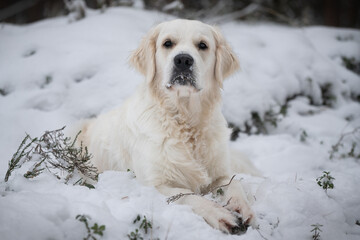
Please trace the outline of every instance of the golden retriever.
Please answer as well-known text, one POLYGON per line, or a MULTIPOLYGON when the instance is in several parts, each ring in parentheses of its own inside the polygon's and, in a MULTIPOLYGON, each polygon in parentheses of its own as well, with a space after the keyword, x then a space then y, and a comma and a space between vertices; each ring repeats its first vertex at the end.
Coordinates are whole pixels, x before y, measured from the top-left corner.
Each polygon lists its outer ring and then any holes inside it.
POLYGON ((244 225, 255 225, 255 218, 240 182, 235 180, 225 187, 224 202, 228 203, 223 206, 200 195, 219 185, 228 184, 233 172, 244 172, 256 175, 256 171, 248 161, 239 155, 230 152, 228 145, 230 131, 221 111, 221 91, 223 80, 239 68, 238 59, 217 29, 201 22, 190 20, 175 20, 159 24, 151 29, 131 56, 130 62, 146 79, 139 87, 136 93, 125 102, 120 108, 83 123, 82 132, 78 140, 83 142, 94 156, 92 161, 99 171, 110 170, 132 170, 140 181, 147 185, 154 186, 163 194, 170 197, 181 193, 185 194, 175 202, 190 205, 195 213, 203 217, 208 224, 227 233, 238 233, 244 225))

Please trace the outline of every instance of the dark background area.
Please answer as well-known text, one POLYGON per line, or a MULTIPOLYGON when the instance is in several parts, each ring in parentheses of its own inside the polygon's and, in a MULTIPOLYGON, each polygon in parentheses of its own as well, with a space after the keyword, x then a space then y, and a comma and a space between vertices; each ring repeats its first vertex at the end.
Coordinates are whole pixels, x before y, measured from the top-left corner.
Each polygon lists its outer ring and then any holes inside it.
MULTIPOLYGON (((251 21, 269 21, 301 26, 312 25, 323 25, 339 27, 360 28, 360 0, 251 0, 200 0, 196 1, 192 0, 177 0, 175 4, 169 5, 175 0, 142 0, 145 8, 170 13, 182 18, 197 19, 208 19, 215 18, 220 21, 223 20, 235 19, 251 21)), ((64 0, 0 0, 0 21, 19 24, 26 24, 46 18, 54 17, 64 15, 68 13, 64 0)), ((88 8, 96 9, 113 6, 132 6, 136 0, 84 0, 88 8)))

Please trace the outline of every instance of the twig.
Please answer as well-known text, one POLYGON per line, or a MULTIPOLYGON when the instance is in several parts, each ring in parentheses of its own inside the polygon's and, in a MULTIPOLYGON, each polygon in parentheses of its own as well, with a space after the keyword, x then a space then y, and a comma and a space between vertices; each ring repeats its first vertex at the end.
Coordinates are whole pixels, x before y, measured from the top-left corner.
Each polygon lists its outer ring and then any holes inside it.
POLYGON ((259 4, 255 3, 252 3, 240 10, 227 14, 213 18, 207 22, 212 23, 216 23, 217 24, 225 22, 229 20, 242 18, 255 12, 260 9, 261 9, 261 6, 259 4))
POLYGON ((260 11, 266 12, 272 15, 277 17, 281 20, 287 23, 291 26, 296 26, 296 25, 293 20, 292 20, 286 16, 270 8, 261 6, 260 11))
POLYGON ((20 168, 23 163, 24 162, 20 162, 21 159, 25 157, 25 158, 29 158, 29 152, 30 152, 34 149, 30 149, 27 153, 26 151, 36 140, 37 142, 37 138, 33 139, 26 145, 25 145, 28 140, 32 138, 27 134, 26 135, 26 136, 21 143, 18 149, 14 154, 12 158, 9 162, 9 167, 7 171, 5 176, 4 181, 7 182, 13 170, 20 168))
POLYGON ((169 233, 173 223, 173 219, 172 219, 168 226, 165 237, 165 240, 168 240, 169 233))
POLYGON ((210 20, 210 19, 206 21, 212 24, 218 24, 226 22, 230 20, 243 18, 256 12, 261 12, 270 14, 285 22, 291 26, 297 26, 297 24, 291 19, 283 14, 280 13, 268 7, 265 7, 260 4, 256 3, 251 3, 248 5, 240 10, 223 15, 222 16, 214 17, 210 20))
MULTIPOLYGON (((45 170, 47 170, 59 179, 64 179, 65 183, 68 183, 70 179, 74 177, 75 173, 79 173, 90 180, 97 181, 97 169, 91 164, 90 160, 92 156, 88 152, 87 148, 80 144, 80 147, 76 147, 75 144, 80 132, 78 133, 73 141, 64 135, 63 131, 65 127, 51 131, 47 131, 39 138, 32 139, 28 134, 21 143, 18 149, 9 162, 9 166, 4 179, 6 183, 14 170, 20 168, 25 162, 34 161, 33 165, 23 176, 27 178, 33 178, 39 175, 45 170), (60 176, 65 174, 64 178, 60 176)), ((85 180, 75 182, 89 187, 85 180)))
POLYGON ((354 131, 343 133, 342 133, 340 137, 336 143, 336 144, 332 146, 332 150, 330 152, 330 158, 331 160, 334 156, 334 154, 338 151, 341 144, 341 143, 346 136, 351 135, 355 133, 360 130, 360 127, 356 127, 356 128, 352 130, 354 131))
POLYGON ((178 200, 182 197, 190 195, 198 195, 203 196, 220 188, 225 187, 230 185, 236 175, 233 175, 229 182, 229 183, 216 187, 213 188, 206 192, 207 193, 198 194, 194 192, 188 193, 180 193, 172 196, 167 199, 167 203, 169 204, 178 200))
POLYGON ((207 192, 206 194, 202 194, 205 195, 210 192, 212 192, 220 188, 225 187, 230 185, 236 175, 233 175, 229 182, 229 183, 216 187, 215 187, 207 192))
POLYGON ((90 238, 91 236, 94 240, 95 239, 92 235, 91 230, 88 223, 88 219, 90 219, 90 217, 85 215, 77 215, 76 218, 78 220, 81 222, 83 222, 86 228, 87 232, 87 237, 83 239, 85 240, 86 238, 86 240, 90 238))
POLYGON ((231 200, 232 200, 232 198, 231 196, 227 202, 223 207, 225 207, 229 205, 231 200))
POLYGON ((259 229, 255 229, 264 240, 269 240, 267 238, 263 236, 259 229))
POLYGON ((176 201, 182 197, 190 195, 199 195, 193 192, 190 193, 180 193, 172 196, 167 199, 167 203, 169 204, 176 201))

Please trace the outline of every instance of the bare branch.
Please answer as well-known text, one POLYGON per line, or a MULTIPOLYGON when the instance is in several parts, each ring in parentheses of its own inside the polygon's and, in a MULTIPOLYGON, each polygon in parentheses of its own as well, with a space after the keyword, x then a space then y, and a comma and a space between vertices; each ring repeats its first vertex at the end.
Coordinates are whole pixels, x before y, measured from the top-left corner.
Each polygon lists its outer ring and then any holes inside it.
POLYGON ((252 3, 250 4, 244 8, 238 11, 237 11, 227 14, 217 17, 208 20, 207 23, 208 22, 211 24, 218 24, 226 22, 230 20, 241 18, 242 18, 255 12, 259 10, 262 7, 258 4, 256 3, 252 3))
POLYGON ((222 188, 230 185, 236 175, 233 175, 229 182, 229 183, 216 187, 213 188, 205 194, 203 195, 207 195, 206 194, 214 191, 220 188, 222 188))
POLYGON ((337 144, 332 145, 332 148, 330 152, 329 151, 330 155, 329 158, 332 159, 333 159, 335 153, 338 152, 339 148, 341 145, 343 140, 346 136, 354 134, 358 131, 360 130, 360 127, 357 127, 355 128, 351 131, 350 132, 342 133, 340 137, 336 143, 337 144))
MULTIPOLYGON (((29 178, 33 178, 37 176, 45 170, 47 170, 59 179, 63 179, 67 183, 78 173, 87 178, 96 181, 98 176, 96 168, 90 164, 90 160, 92 156, 88 152, 87 148, 82 146, 82 142, 78 148, 74 145, 80 133, 78 133, 73 141, 64 135, 63 131, 65 127, 60 129, 51 131, 47 131, 39 138, 32 139, 28 134, 26 136, 20 145, 17 151, 9 162, 9 167, 6 173, 5 180, 6 183, 13 170, 21 167, 26 162, 30 161, 34 162, 33 166, 24 174, 24 177, 29 178)), ((86 180, 80 179, 82 180, 75 182, 87 186, 86 180)))
POLYGON ((233 175, 229 182, 229 183, 216 187, 215 187, 211 189, 205 193, 199 194, 193 193, 195 192, 187 193, 180 193, 172 196, 168 198, 167 199, 167 203, 169 204, 178 200, 182 197, 190 195, 196 195, 203 196, 220 188, 225 187, 230 185, 236 175, 233 175))

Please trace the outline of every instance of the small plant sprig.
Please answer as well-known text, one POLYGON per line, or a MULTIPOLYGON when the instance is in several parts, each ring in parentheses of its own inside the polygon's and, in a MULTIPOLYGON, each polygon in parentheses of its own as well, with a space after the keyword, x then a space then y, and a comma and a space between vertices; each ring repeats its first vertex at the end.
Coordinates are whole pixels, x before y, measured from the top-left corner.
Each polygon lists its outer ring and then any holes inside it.
POLYGON ((225 187, 229 186, 235 177, 237 175, 233 175, 229 182, 229 183, 219 186, 215 187, 211 189, 207 192, 200 194, 194 193, 196 192, 186 193, 180 193, 172 196, 167 199, 167 203, 169 204, 176 201, 185 196, 192 195, 197 195, 204 196, 209 193, 214 192, 216 189, 216 193, 219 194, 224 193, 222 188, 225 187), (220 189, 222 190, 219 190, 220 189))
POLYGON ((89 216, 85 215, 77 215, 76 218, 78 220, 81 222, 83 222, 85 226, 87 231, 87 236, 82 240, 89 240, 89 239, 93 240, 97 240, 97 239, 94 234, 96 234, 100 236, 103 236, 103 232, 105 231, 105 225, 100 225, 100 226, 96 223, 91 227, 89 227, 89 220, 91 219, 89 216))
POLYGON ((235 141, 239 136, 240 133, 244 133, 248 135, 259 134, 269 134, 269 126, 276 128, 279 122, 282 121, 283 117, 287 115, 288 103, 280 106, 276 106, 272 107, 262 115, 257 112, 251 112, 251 119, 247 120, 244 124, 243 128, 240 129, 240 127, 233 123, 229 123, 229 128, 231 128, 232 132, 230 137, 231 141, 235 141))
POLYGON ((135 230, 131 232, 131 233, 127 235, 129 239, 130 240, 142 240, 144 239, 139 231, 139 229, 135 229, 135 230))
POLYGON ((216 195, 219 196, 219 195, 223 196, 224 195, 224 191, 221 187, 216 191, 216 195))
MULTIPOLYGON (((24 177, 29 178, 33 178, 39 175, 45 170, 47 170, 59 179, 64 179, 67 184, 77 171, 79 172, 84 176, 92 180, 96 181, 98 176, 97 169, 90 164, 91 154, 89 154, 87 148, 84 148, 80 143, 80 147, 76 147, 75 143, 80 133, 78 133, 73 141, 64 135, 63 131, 65 127, 60 129, 51 131, 47 131, 39 138, 32 138, 27 134, 21 143, 18 149, 9 162, 9 166, 4 179, 6 183, 14 170, 19 168, 26 162, 32 161, 36 163, 24 174, 24 177)), ((81 179, 75 183, 86 186, 88 185, 85 180, 81 179)))
POLYGON ((302 142, 306 142, 306 141, 308 137, 308 134, 307 133, 303 128, 300 136, 300 141, 302 142))
MULTIPOLYGON (((138 221, 140 224, 138 228, 137 228, 129 234, 127 235, 129 239, 130 240, 142 240, 144 239, 141 233, 141 230, 143 230, 144 234, 148 234, 149 230, 151 234, 152 228, 152 223, 147 219, 145 215, 144 214, 143 219, 140 215, 136 215, 138 216, 134 219, 133 224, 136 224, 138 221)), ((151 239, 153 239, 152 237, 151 239)))
POLYGON ((20 168, 24 162, 24 158, 26 159, 30 159, 30 151, 27 151, 34 142, 37 141, 37 138, 33 139, 28 135, 26 135, 26 136, 22 141, 18 149, 14 154, 9 162, 8 170, 7 171, 5 176, 4 181, 7 182, 12 172, 16 169, 20 168), (30 143, 29 141, 30 139, 30 143))
POLYGON ((313 224, 310 226, 314 228, 310 231, 313 232, 312 239, 315 240, 320 240, 320 232, 321 232, 323 231, 319 228, 323 227, 323 225, 316 223, 318 224, 313 224))
POLYGON ((357 144, 358 143, 354 142, 353 141, 352 146, 350 150, 347 155, 350 157, 356 158, 360 158, 360 154, 358 155, 355 154, 355 151, 357 144))
POLYGON ((327 189, 333 189, 334 187, 333 179, 334 180, 336 179, 330 175, 330 172, 324 171, 323 170, 323 175, 317 178, 316 180, 318 185, 324 189, 327 194, 327 189))
MULTIPOLYGON (((337 142, 333 145, 332 146, 330 152, 329 150, 330 155, 329 158, 332 159, 333 159, 336 153, 339 152, 340 148, 344 146, 343 142, 344 140, 347 136, 356 134, 359 130, 360 132, 360 127, 357 127, 352 130, 352 131, 344 133, 343 132, 337 142)), ((350 152, 342 157, 352 157, 360 159, 360 154, 357 155, 355 154, 356 142, 353 142, 350 152)))

